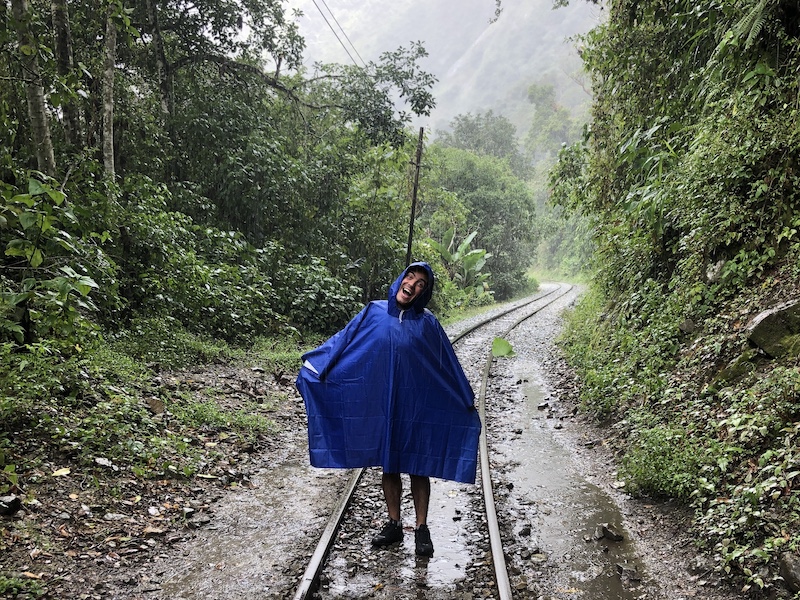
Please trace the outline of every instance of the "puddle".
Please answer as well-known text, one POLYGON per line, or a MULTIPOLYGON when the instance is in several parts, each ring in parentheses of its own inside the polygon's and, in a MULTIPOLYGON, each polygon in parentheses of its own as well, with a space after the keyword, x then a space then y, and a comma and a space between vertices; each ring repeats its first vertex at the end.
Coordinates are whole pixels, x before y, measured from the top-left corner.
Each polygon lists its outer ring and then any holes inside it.
MULTIPOLYGON (((541 383, 529 382, 524 386, 525 404, 514 412, 516 434, 491 450, 512 466, 504 475, 515 484, 506 499, 525 507, 531 529, 530 541, 528 562, 533 563, 537 587, 548 600, 640 600, 646 596, 646 584, 628 578, 635 568, 642 575, 635 548, 624 529, 622 516, 612 499, 599 488, 582 477, 571 453, 560 440, 545 412, 537 409, 547 396, 541 383), (595 538, 597 527, 605 523, 625 537, 622 541, 595 538), (629 569, 621 578, 617 564, 629 569)), ((377 553, 369 551, 369 539, 376 533, 385 510, 381 501, 367 507, 356 507, 354 536, 359 540, 329 568, 323 598, 451 598, 456 585, 474 576, 467 568, 470 562, 481 559, 475 556, 475 535, 463 525, 459 515, 471 511, 473 486, 433 479, 429 522, 436 553, 429 560, 414 557, 413 509, 408 491, 408 479, 404 476, 403 514, 405 535, 402 543, 377 553), (416 593, 408 588, 411 581, 416 583, 416 593)), ((380 472, 366 474, 362 485, 378 488, 380 472)), ((516 524, 517 533, 526 523, 516 524)))
MULTIPOLYGON (((456 583, 466 577, 466 567, 472 559, 471 550, 474 546, 473 536, 464 526, 460 516, 468 510, 468 503, 472 501, 473 486, 436 479, 431 479, 431 496, 428 523, 435 549, 433 557, 417 557, 414 552, 413 509, 407 476, 403 475, 404 492, 401 509, 404 527, 404 538, 402 543, 377 552, 370 548, 371 537, 377 532, 386 512, 381 500, 376 507, 354 507, 357 536, 361 541, 351 548, 347 558, 337 557, 325 571, 328 577, 326 588, 322 594, 323 598, 350 598, 367 597, 382 598, 405 597, 409 592, 409 582, 413 581, 424 598, 432 598, 453 590, 456 583), (374 560, 382 565, 377 574, 368 564, 374 560), (373 528, 365 528, 364 524, 373 521, 373 528)), ((380 485, 380 469, 373 469, 366 473, 361 485, 378 489, 380 485)))
POLYGON ((513 496, 536 507, 533 534, 541 553, 547 557, 545 579, 551 582, 547 591, 554 598, 580 598, 588 600, 632 600, 644 597, 646 590, 637 581, 623 581, 631 572, 619 573, 620 566, 642 572, 636 556, 636 549, 623 527, 623 518, 614 502, 605 492, 582 477, 571 454, 558 439, 558 431, 554 429, 546 411, 539 408, 548 396, 543 385, 526 374, 519 379, 529 378, 522 389, 526 401, 520 412, 518 436, 500 449, 514 462, 507 476, 514 483, 513 496), (596 531, 605 523, 625 537, 621 542, 605 538, 596 539, 596 531))

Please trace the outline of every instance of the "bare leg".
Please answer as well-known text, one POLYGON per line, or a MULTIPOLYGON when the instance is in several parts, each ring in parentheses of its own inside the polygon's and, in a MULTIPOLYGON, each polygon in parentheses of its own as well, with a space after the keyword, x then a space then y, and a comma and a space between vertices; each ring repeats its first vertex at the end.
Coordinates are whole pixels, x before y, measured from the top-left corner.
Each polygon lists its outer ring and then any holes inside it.
POLYGON ((382 487, 388 511, 389 518, 396 521, 400 521, 400 514, 402 490, 402 483, 400 473, 383 473, 382 478, 382 487))
POLYGON ((430 495, 430 477, 411 475, 411 489, 416 515, 416 527, 426 524, 430 495))
POLYGON ((403 529, 400 520, 400 516, 402 489, 402 483, 400 473, 383 473, 382 478, 382 486, 390 520, 384 526, 379 534, 372 538, 372 545, 375 547, 385 547, 396 543, 402 541, 403 537, 403 529))

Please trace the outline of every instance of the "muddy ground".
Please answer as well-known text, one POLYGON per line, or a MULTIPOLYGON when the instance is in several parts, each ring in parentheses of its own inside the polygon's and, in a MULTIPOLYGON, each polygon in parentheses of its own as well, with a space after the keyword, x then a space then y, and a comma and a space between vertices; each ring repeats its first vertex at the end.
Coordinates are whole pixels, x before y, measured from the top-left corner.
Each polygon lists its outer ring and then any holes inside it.
MULTIPOLYGON (((257 369, 229 365, 161 375, 172 386, 191 382, 191 388, 215 387, 218 401, 234 406, 243 389, 269 388, 280 401, 272 409, 276 427, 273 435, 250 448, 234 446, 215 479, 171 480, 144 483, 122 477, 109 468, 107 481, 41 484, 36 490, 36 502, 0 522, 4 545, 1 569, 41 583, 47 597, 68 599, 291 598, 297 584, 347 473, 313 470, 307 464, 303 405, 289 380, 275 380, 257 369)), ((613 433, 577 413, 578 385, 555 345, 524 334, 514 341, 516 351, 541 366, 538 376, 548 402, 547 425, 557 428, 559 442, 574 457, 582 476, 613 499, 624 518, 623 527, 633 539, 644 569, 656 584, 656 597, 674 600, 693 598, 720 600, 742 597, 715 574, 710 558, 697 554, 687 512, 670 503, 628 497, 617 479, 613 433)), ((521 384, 519 373, 508 367, 498 383, 512 391, 521 384)), ((549 329, 546 338, 552 341, 562 325, 556 314, 537 327, 549 329)), ((8 594, 5 598, 27 598, 31 596, 8 594)))

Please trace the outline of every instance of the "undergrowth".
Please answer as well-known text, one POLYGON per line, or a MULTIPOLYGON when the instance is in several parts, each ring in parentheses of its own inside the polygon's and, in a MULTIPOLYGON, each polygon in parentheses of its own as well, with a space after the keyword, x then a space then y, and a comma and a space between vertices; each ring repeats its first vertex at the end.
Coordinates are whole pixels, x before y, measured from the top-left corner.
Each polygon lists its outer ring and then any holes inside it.
POLYGON ((191 477, 214 462, 213 444, 202 443, 216 437, 251 445, 274 427, 268 413, 277 398, 265 397, 240 400, 236 407, 217 402, 214 388, 193 389, 164 385, 161 369, 174 369, 211 362, 235 361, 257 366, 269 377, 299 367, 299 352, 296 341, 260 339, 252 350, 235 349, 201 340, 188 334, 158 327, 156 323, 141 324, 136 330, 119 335, 109 343, 102 342, 67 356, 43 344, 23 351, 9 344, 0 346, 0 482, 0 493, 25 493, 28 476, 46 461, 67 462, 90 469, 109 464, 144 479, 169 476, 191 477))
POLYGON ((562 346, 583 381, 581 398, 584 410, 614 427, 622 455, 620 474, 631 494, 680 499, 695 511, 694 525, 699 545, 716 559, 718 569, 741 581, 743 591, 761 589, 784 595, 778 563, 782 551, 800 549, 800 374, 797 355, 774 360, 747 342, 746 327, 751 318, 780 299, 798 296, 796 255, 790 253, 776 269, 704 310, 701 317, 685 332, 680 326, 688 316, 699 314, 678 290, 666 294, 659 286, 643 287, 636 298, 610 300, 595 290, 587 295, 569 316, 562 346))

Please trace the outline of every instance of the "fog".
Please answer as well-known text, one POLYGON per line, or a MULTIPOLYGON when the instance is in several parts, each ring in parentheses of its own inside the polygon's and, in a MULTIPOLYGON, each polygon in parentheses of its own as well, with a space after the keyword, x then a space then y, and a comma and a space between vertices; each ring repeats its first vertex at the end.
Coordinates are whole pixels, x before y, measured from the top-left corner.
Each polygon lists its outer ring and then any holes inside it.
POLYGON ((418 119, 414 124, 430 131, 446 128, 451 119, 458 114, 492 111, 511 119, 521 136, 527 130, 533 110, 527 99, 527 87, 533 83, 550 83, 556 88, 558 103, 568 107, 577 115, 585 111, 589 101, 589 85, 572 38, 584 34, 601 22, 604 12, 599 6, 582 0, 573 0, 568 7, 552 9, 552 0, 503 0, 503 11, 494 23, 495 2, 489 0, 288 0, 287 6, 300 9, 304 14, 298 21, 307 45, 305 58, 308 65, 318 62, 356 63, 377 61, 381 53, 394 50, 413 41, 422 41, 430 55, 422 65, 439 80, 434 90, 437 106, 429 118, 418 119))

